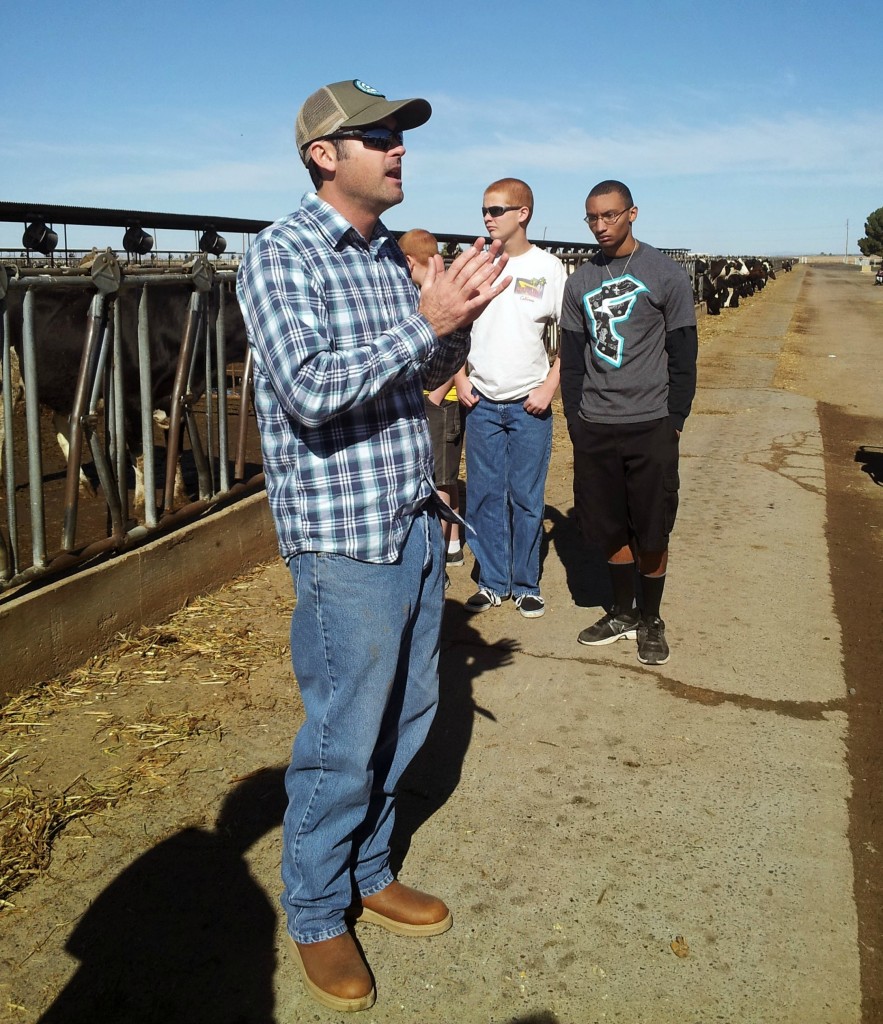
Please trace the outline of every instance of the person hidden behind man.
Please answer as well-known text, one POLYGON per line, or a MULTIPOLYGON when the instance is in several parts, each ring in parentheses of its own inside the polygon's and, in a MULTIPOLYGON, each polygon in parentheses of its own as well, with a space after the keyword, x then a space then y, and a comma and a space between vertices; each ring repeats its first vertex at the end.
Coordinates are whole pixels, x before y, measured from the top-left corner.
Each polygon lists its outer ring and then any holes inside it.
MULTIPOLYGON (((434 480, 437 490, 455 514, 459 515, 459 474, 463 437, 461 413, 453 376, 435 390, 424 390, 424 403, 434 456, 434 480)), ((417 287, 421 287, 428 270, 430 260, 440 252, 436 237, 427 230, 417 228, 404 232, 397 241, 405 256, 412 279, 417 287)), ((441 522, 446 548, 446 567, 465 565, 459 521, 452 517, 441 522)), ((445 589, 449 588, 450 582, 446 572, 445 589)))

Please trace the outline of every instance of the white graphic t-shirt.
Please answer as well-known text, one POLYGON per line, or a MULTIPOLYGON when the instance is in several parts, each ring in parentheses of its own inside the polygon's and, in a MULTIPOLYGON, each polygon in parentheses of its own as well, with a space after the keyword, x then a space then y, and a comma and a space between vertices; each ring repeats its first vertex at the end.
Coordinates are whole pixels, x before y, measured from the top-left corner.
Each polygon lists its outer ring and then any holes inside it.
POLYGON ((503 275, 511 275, 513 279, 506 291, 494 299, 473 325, 471 347, 468 363, 470 381, 480 394, 495 401, 510 401, 522 398, 545 381, 549 371, 549 363, 542 339, 547 322, 560 317, 566 274, 562 262, 555 256, 533 245, 527 252, 509 260, 503 275))

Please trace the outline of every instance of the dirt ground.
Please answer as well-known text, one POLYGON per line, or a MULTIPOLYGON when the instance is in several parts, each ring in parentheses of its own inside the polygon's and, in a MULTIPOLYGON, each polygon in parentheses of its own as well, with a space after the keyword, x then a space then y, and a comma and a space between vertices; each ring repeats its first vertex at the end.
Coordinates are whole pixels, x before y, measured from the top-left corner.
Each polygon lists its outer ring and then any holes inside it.
MULTIPOLYGON (((883 436, 878 369, 883 293, 854 267, 799 267, 735 310, 700 321, 700 389, 682 441, 682 498, 664 607, 673 659, 662 669, 642 668, 628 642, 592 652, 574 641, 607 599, 603 568, 578 538, 572 518, 570 451, 559 415, 548 484, 543 583, 549 613, 540 620, 523 620, 510 604, 477 618, 464 614, 472 561, 451 572, 443 635, 440 708, 433 731, 403 786, 395 849, 403 880, 440 892, 454 909, 455 927, 436 939, 415 942, 361 925, 358 935, 377 980, 378 1004, 358 1018, 376 1022, 509 1022, 515 1024, 734 1022, 821 1024, 883 1021, 883 931, 881 773, 883 436)), ((337 1019, 307 998, 288 952, 277 900, 284 766, 302 712, 288 663, 287 631, 292 602, 288 573, 278 561, 194 603, 168 622, 126 639, 76 672, 14 700, 0 717, 0 916, 0 1018, 14 1022, 256 1023, 337 1019)))

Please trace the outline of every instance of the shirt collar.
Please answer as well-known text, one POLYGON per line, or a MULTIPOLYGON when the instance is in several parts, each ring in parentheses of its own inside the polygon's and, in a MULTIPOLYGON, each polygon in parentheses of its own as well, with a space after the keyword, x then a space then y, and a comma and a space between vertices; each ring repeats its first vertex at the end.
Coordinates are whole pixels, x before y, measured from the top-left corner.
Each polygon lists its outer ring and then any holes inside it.
MULTIPOLYGON (((346 219, 341 213, 314 192, 307 192, 302 199, 302 209, 313 218, 319 228, 328 238, 332 246, 338 248, 342 243, 362 238, 360 234, 346 219)), ((385 225, 378 219, 371 238, 368 242, 371 248, 382 246, 391 236, 385 225)))

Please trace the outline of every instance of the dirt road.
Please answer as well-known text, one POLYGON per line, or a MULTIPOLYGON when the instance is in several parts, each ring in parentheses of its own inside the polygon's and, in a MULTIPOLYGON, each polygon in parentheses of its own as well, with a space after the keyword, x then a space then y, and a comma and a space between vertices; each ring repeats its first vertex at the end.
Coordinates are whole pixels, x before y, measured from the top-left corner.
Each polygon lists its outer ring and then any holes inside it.
MULTIPOLYGON (((693 1024, 850 1024, 883 1020, 880 768, 883 579, 883 423, 877 355, 883 319, 883 293, 853 267, 797 267, 736 311, 701 321, 700 391, 682 441, 682 498, 664 607, 673 659, 661 670, 641 667, 627 642, 591 652, 574 641, 607 597, 602 569, 578 540, 571 517, 569 444, 558 429, 548 487, 543 586, 549 613, 524 621, 511 605, 472 619, 460 607, 473 588, 467 567, 453 570, 445 622, 441 703, 433 734, 407 778, 397 840, 403 880, 439 891, 453 907, 455 927, 436 939, 414 942, 363 925, 358 934, 377 978, 378 1003, 358 1018, 378 1023, 693 1024)), ((53 792, 59 831, 49 865, 13 896, 0 924, 0 1013, 16 1022, 300 1022, 338 1019, 306 998, 287 950, 277 905, 282 771, 300 712, 285 653, 291 584, 277 563, 222 591, 14 708, 0 724, 0 787, 34 790, 33 808, 53 792)))

